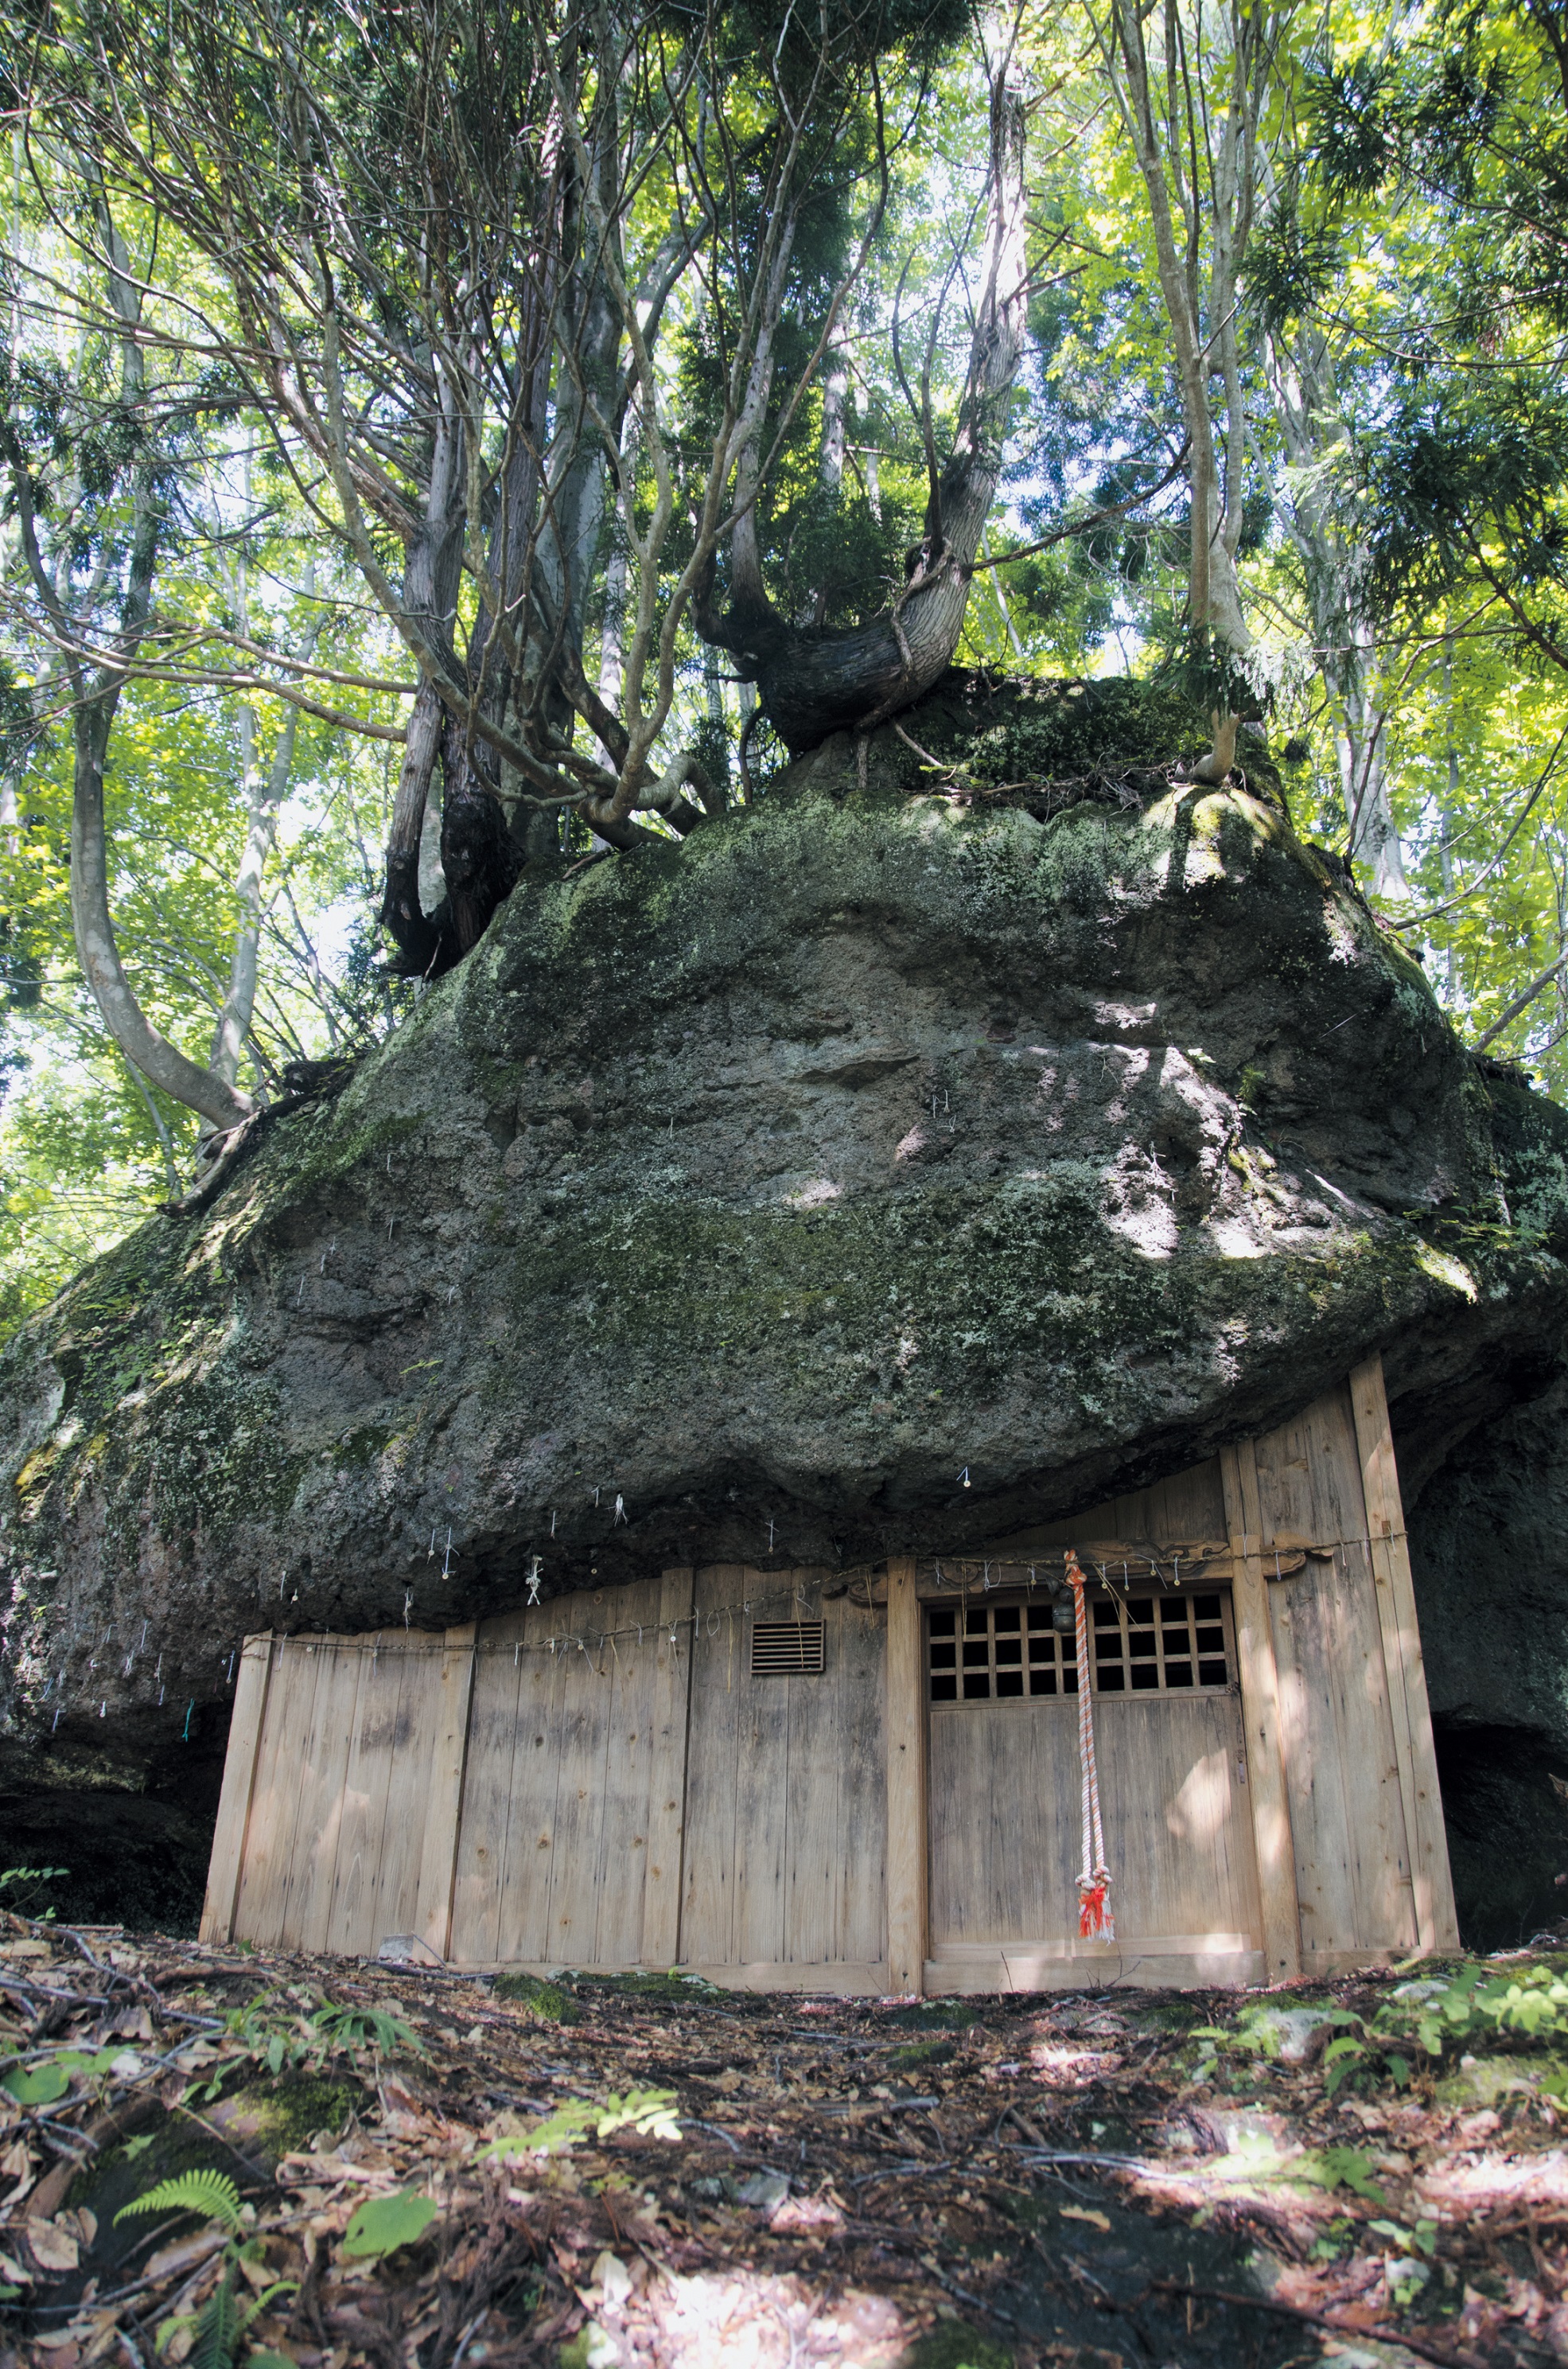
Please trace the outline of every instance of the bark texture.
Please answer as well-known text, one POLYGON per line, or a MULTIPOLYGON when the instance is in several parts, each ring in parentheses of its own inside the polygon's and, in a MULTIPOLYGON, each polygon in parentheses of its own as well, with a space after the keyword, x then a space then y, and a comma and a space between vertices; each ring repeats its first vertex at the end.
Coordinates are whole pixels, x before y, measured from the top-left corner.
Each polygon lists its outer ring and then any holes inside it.
MULTIPOLYGON (((1455 1041, 1417 968, 1260 791, 1173 784, 1166 759, 1202 748, 1206 718, 1178 729, 1138 686, 1022 686, 1015 696, 950 676, 913 719, 922 745, 967 749, 975 776, 1035 784, 1011 803, 951 803, 891 730, 870 737, 864 789, 851 736, 835 738, 751 808, 562 882, 521 884, 476 952, 339 1091, 265 1117, 205 1207, 155 1219, 83 1275, 0 1360, 0 1542, 6 1620, 0 1786, 170 1785, 223 1739, 232 1650, 248 1630, 396 1626, 434 1626, 520 1602, 535 1554, 548 1592, 695 1561, 848 1564, 898 1551, 957 1552, 1196 1462, 1226 1438, 1278 1423, 1381 1347, 1415 1501, 1436 1505, 1468 1436, 1550 1383, 1568 1312, 1568 1119, 1455 1041)), ((1437 1657, 1475 1658, 1519 1591, 1500 1562, 1475 1580, 1462 1551, 1437 1657)), ((1568 1699, 1564 1554, 1542 1532, 1540 1693, 1568 1699)))

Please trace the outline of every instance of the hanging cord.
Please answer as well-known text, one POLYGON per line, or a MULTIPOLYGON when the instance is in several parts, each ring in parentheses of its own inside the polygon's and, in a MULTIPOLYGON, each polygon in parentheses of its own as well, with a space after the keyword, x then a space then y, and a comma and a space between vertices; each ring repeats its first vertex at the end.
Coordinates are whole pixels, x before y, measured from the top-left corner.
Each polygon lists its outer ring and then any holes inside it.
POLYGON ((1078 1878, 1080 1937, 1115 1940, 1115 1928, 1109 1902, 1110 1875, 1106 1864, 1094 1740, 1087 1619, 1084 1576, 1074 1549, 1064 1550, 1065 1577, 1074 1593, 1081 1779, 1082 1869, 1078 1878))

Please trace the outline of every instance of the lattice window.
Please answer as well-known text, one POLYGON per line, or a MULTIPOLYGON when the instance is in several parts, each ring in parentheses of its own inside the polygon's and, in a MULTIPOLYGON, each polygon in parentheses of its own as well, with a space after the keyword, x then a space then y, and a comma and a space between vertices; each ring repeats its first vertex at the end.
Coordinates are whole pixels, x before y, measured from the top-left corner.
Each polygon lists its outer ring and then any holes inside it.
POLYGON ((1228 1599, 1218 1594, 1170 1594, 1121 1598, 1096 1594, 1091 1603, 1095 1690, 1100 1694, 1193 1691, 1226 1688, 1234 1675, 1228 1599))
MULTIPOLYGON (((1229 1597, 1219 1594, 1106 1595, 1096 1590, 1089 1598, 1095 1691, 1101 1694, 1220 1691, 1233 1683, 1235 1665, 1229 1597)), ((960 1608, 930 1607, 926 1622, 929 1700, 937 1703, 1076 1694, 1077 1683, 1074 1635, 1055 1629, 1050 1604, 969 1604, 960 1608)))
POLYGON ((1074 1637, 1054 1629, 1050 1605, 969 1605, 961 1608, 933 1608, 927 1614, 928 1697, 934 1702, 1000 1700, 1075 1693, 1077 1684, 1074 1637))
POLYGON ((750 1672, 753 1677, 784 1675, 820 1675, 824 1669, 824 1624, 821 1619, 775 1622, 755 1621, 752 1628, 750 1672))

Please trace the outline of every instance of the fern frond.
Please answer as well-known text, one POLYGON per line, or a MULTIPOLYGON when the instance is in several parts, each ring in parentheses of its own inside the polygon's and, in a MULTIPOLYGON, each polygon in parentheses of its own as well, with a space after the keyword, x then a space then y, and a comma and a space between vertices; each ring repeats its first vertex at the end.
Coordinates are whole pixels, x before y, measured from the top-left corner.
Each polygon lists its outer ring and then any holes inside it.
POLYGON ((235 2235, 241 2226, 239 2193, 233 2180, 227 2175, 206 2169, 195 2169, 164 2181, 121 2208, 115 2217, 117 2222, 130 2215, 156 2211, 180 2211, 220 2223, 229 2235, 235 2235))
POLYGON ((200 2311, 188 2360, 188 2369, 232 2369, 244 2326, 237 2296, 235 2267, 231 2260, 217 2289, 200 2311))

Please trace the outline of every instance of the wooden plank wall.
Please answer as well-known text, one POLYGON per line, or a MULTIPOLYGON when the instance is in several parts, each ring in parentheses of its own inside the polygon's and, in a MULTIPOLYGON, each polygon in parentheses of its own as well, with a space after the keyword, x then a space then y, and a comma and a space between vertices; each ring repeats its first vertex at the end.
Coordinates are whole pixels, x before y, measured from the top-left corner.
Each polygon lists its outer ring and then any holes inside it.
POLYGON ((1367 1512, 1349 1390, 1341 1387, 1255 1444, 1259 1558, 1266 1574, 1276 1542, 1309 1539, 1332 1548, 1283 1583, 1268 1583, 1301 1924, 1302 1969, 1312 1972, 1346 1957, 1414 1949, 1416 1938, 1406 1817, 1369 1545, 1367 1512))
POLYGON ((379 1643, 370 1638, 301 1637, 273 1642, 241 1866, 225 1931, 221 1901, 209 1898, 210 1938, 225 1940, 233 1932, 264 1945, 355 1954, 374 1951, 384 1934, 417 1929, 421 1871, 444 1700, 440 1683, 446 1641, 441 1636, 399 1631, 379 1643))
POLYGON ((1289 1424, 1149 1488, 983 1548, 993 1561, 1051 1567, 1064 1545, 1096 1539, 1210 1542, 1232 1596, 1242 1697, 1096 1697, 1096 1720, 1119 1943, 1083 1950, 1070 1924, 1078 1855, 1075 1710, 1071 1699, 928 1706, 918 1567, 890 1563, 885 1605, 857 1601, 823 1571, 674 1570, 633 1588, 583 1593, 435 1636, 252 1638, 243 1654, 202 1937, 355 1954, 406 1931, 452 1961, 476 1965, 692 1966, 734 1985, 858 1989, 972 1988, 1071 1981, 1079 1957, 1114 1958, 1120 1979, 1251 1980, 1453 1945, 1457 1938, 1415 1609, 1381 1368, 1375 1358, 1289 1424), (820 1616, 827 1647, 821 1677, 750 1677, 752 1620, 820 1616))
POLYGON ((841 1595, 825 1596, 820 1570, 762 1574, 737 1566, 711 1566, 697 1572, 697 1625, 691 1656, 686 1846, 679 1939, 680 1963, 750 1982, 805 1983, 807 1969, 846 1968, 880 1986, 886 1962, 885 1874, 884 1614, 841 1595), (825 1668, 820 1677, 749 1677, 751 1619, 744 1609, 751 1593, 763 1599, 761 1618, 824 1619, 825 1668))
POLYGON ((690 1648, 688 1630, 673 1648, 662 1621, 690 1608, 690 1577, 686 1574, 684 1602, 677 1574, 623 1589, 583 1592, 482 1623, 474 1674, 449 1954, 462 1963, 622 1966, 642 1963, 652 1832, 657 1808, 662 1856, 655 1888, 667 1883, 672 1729, 671 1677, 690 1648), (607 1631, 647 1625, 643 1643, 609 1642, 607 1631))

